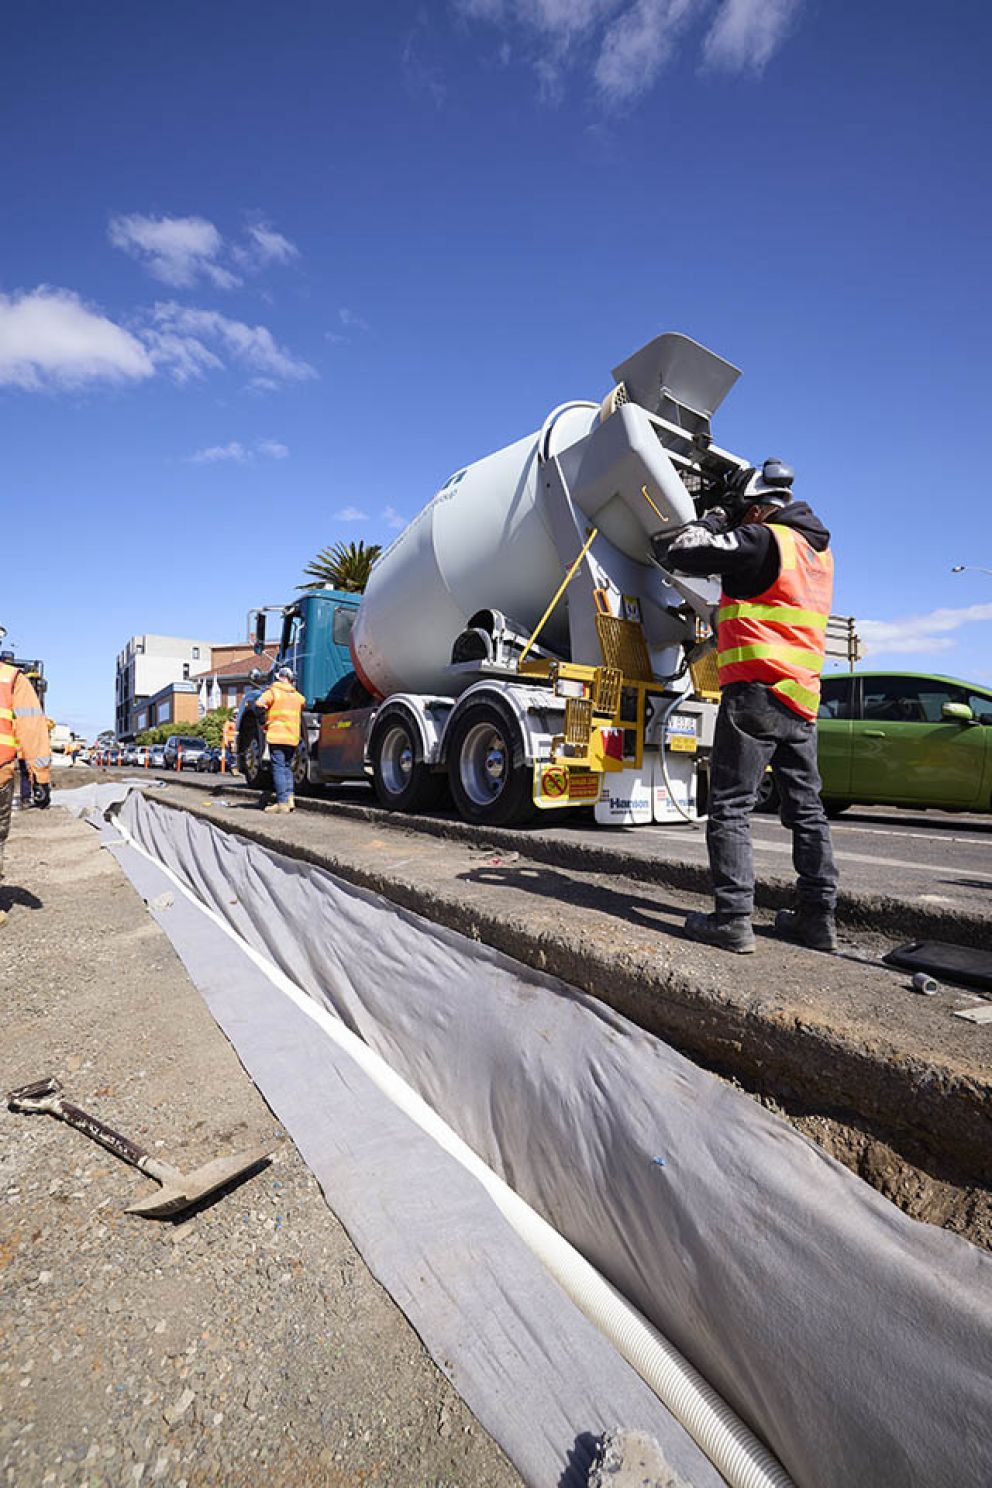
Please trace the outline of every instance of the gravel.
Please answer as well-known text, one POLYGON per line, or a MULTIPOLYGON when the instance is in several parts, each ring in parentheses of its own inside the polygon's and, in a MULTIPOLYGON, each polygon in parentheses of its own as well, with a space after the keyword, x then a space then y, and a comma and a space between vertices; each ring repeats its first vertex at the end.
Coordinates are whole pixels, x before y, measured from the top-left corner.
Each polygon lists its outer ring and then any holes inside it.
POLYGON ((64 1081, 67 1095, 152 1151, 184 1168, 257 1143, 279 1143, 272 1165, 196 1213, 171 1222, 124 1215, 124 1206, 149 1190, 149 1181, 52 1117, 0 1113, 0 1478, 9 1488, 129 1488, 137 1484, 351 1488, 510 1488, 521 1480, 423 1349, 404 1317, 372 1277, 208 1012, 166 940, 91 829, 56 811, 23 813, 14 821, 0 901, 6 1032, 0 1056, 3 1090, 55 1073, 64 1081))

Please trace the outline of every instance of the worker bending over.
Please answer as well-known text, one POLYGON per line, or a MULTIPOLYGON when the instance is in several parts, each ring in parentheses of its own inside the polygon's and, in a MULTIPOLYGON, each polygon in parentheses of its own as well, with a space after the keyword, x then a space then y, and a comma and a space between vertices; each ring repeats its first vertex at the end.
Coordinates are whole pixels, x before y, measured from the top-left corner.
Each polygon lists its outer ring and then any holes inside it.
POLYGON ((833 563, 828 532, 806 503, 792 501, 793 470, 771 458, 759 472, 749 468, 736 473, 727 484, 723 503, 670 536, 661 532, 652 539, 656 559, 665 567, 692 576, 720 575, 723 589, 717 614, 717 655, 721 696, 711 760, 707 843, 715 896, 715 913, 690 912, 685 927, 691 937, 741 954, 753 951, 754 873, 750 818, 763 774, 770 764, 781 799, 781 820, 793 834, 793 860, 798 880, 797 910, 778 912, 775 927, 778 934, 820 950, 836 949, 835 909, 838 884, 829 826, 820 797, 816 727, 827 621, 832 605, 833 563))
POLYGON ((19 754, 26 765, 33 785, 34 804, 41 808, 49 807, 51 794, 50 777, 51 755, 47 722, 37 694, 31 683, 23 673, 9 664, 0 664, 0 879, 2 879, 4 849, 10 828, 15 776, 19 754))
POLYGON ((255 707, 266 711, 266 736, 269 746, 276 801, 265 808, 266 812, 285 813, 295 809, 293 770, 292 762, 301 738, 301 715, 306 699, 296 690, 294 673, 287 665, 277 669, 274 682, 256 701, 255 707))

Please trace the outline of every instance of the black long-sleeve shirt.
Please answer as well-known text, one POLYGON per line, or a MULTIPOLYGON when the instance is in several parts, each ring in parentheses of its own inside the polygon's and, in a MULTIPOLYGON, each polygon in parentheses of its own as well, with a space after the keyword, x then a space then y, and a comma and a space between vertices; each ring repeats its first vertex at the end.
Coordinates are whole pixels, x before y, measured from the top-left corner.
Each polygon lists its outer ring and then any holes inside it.
MULTIPOLYGON (((729 529, 722 513, 713 513, 687 525, 665 546, 663 539, 656 549, 659 562, 676 572, 697 577, 720 576, 725 592, 733 598, 749 599, 765 591, 778 578, 780 563, 778 546, 766 523, 752 523, 729 529)), ((816 551, 823 551, 829 546, 830 534, 806 502, 792 502, 771 518, 775 524, 790 527, 807 540, 816 551)))

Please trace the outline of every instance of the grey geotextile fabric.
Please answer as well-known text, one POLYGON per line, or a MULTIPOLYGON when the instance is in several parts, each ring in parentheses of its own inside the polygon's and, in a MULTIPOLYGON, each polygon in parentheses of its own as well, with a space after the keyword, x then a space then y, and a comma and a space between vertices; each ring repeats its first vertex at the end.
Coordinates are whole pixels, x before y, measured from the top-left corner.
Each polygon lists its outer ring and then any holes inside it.
MULTIPOLYGON (((126 828, 250 943, 366 1040, 480 1155, 594 1264, 672 1341, 767 1443, 801 1488, 987 1487, 992 1473, 992 1257, 946 1231, 911 1220, 783 1121, 591 997, 316 869, 132 792, 121 809, 126 828)), ((258 1081, 275 1108, 297 1074, 287 1058, 276 1083, 258 1081)), ((271 1027, 247 1030, 255 1045, 277 1037, 286 1011, 271 1003, 271 1027)), ((608 1423, 659 1431, 610 1407, 608 1423)), ((672 1466, 695 1482, 700 1474, 671 1452, 672 1466)))

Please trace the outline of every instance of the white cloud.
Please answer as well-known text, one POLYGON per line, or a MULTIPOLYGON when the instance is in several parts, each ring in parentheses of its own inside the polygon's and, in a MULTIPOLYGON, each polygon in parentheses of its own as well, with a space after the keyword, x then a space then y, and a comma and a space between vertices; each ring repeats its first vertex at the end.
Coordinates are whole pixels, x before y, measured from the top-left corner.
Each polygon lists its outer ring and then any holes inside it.
POLYGON ((143 263, 155 278, 174 287, 189 287, 203 277, 219 288, 231 288, 241 283, 240 279, 218 261, 224 249, 223 238, 212 222, 200 217, 156 218, 139 214, 112 217, 107 230, 111 243, 143 263))
POLYGON ((382 515, 388 529, 398 530, 404 528, 407 524, 407 520, 391 505, 385 508, 382 515))
POLYGON ((940 608, 925 614, 900 618, 893 621, 861 620, 857 621, 857 630, 865 645, 866 654, 934 654, 952 649, 957 644, 951 633, 970 623, 992 620, 992 604, 976 604, 959 608, 940 608))
POLYGON ((234 320, 215 311, 183 306, 175 302, 161 302, 154 307, 151 325, 145 333, 150 355, 157 364, 164 366, 179 383, 203 376, 205 371, 224 365, 220 352, 264 378, 285 381, 305 380, 318 376, 314 368, 279 345, 267 327, 234 320))
POLYGON ((218 445, 199 450, 187 458, 189 463, 206 464, 229 461, 241 464, 250 463, 257 454, 270 459, 281 460, 289 457, 289 447, 280 442, 268 439, 255 442, 254 446, 247 446, 239 441, 232 441, 225 445, 218 445))
MULTIPOLYGON (((684 42, 688 27, 712 9, 713 0, 452 0, 453 8, 466 24, 489 24, 513 36, 512 57, 527 60, 537 74, 545 97, 558 98, 566 70, 591 67, 597 95, 608 108, 626 104, 648 91, 662 69, 684 42)), ((761 71, 781 44, 801 6, 803 0, 722 0, 703 43, 705 65, 727 71, 761 71)), ((504 66, 511 58, 509 43, 505 43, 504 66)))
POLYGON ((345 328, 358 330, 367 332, 370 328, 367 322, 345 306, 339 310, 339 316, 340 322, 345 328))
POLYGON ((238 463, 246 463, 251 457, 251 453, 244 445, 237 441, 232 441, 226 445, 210 447, 197 451, 189 457, 189 463, 204 464, 231 461, 238 463))
POLYGON ((8 296, 0 294, 0 383, 31 390, 77 388, 95 382, 128 383, 151 377, 155 369, 148 351, 134 335, 85 303, 71 291, 40 286, 34 290, 8 296))
POLYGON ((299 256, 299 250, 289 239, 264 223, 253 225, 247 229, 247 244, 235 247, 232 252, 239 265, 251 272, 256 272, 272 264, 287 264, 299 256))
POLYGON ((231 289, 243 284, 243 278, 229 267, 232 260, 243 273, 256 274, 273 264, 287 264, 299 256, 299 250, 289 239, 264 221, 247 227, 244 243, 228 247, 221 233, 210 220, 200 217, 154 217, 141 214, 118 215, 109 220, 108 235, 111 243, 140 261, 156 279, 178 288, 187 288, 204 279, 220 289, 231 289))
POLYGON ((782 42, 800 8, 801 0, 724 0, 703 42, 704 63, 712 68, 732 72, 761 72, 782 42))
POLYGON ((699 9, 700 0, 638 0, 606 28, 594 72, 595 82, 602 98, 611 105, 626 103, 649 90, 681 39, 681 31, 699 9))
POLYGON ((348 522, 361 521, 367 521, 369 518, 367 513, 353 506, 348 506, 333 513, 335 519, 348 522))

